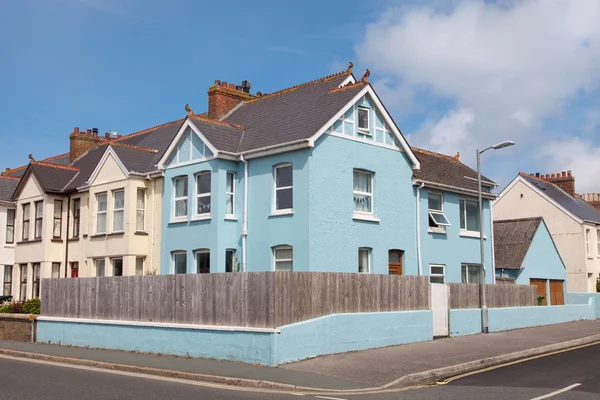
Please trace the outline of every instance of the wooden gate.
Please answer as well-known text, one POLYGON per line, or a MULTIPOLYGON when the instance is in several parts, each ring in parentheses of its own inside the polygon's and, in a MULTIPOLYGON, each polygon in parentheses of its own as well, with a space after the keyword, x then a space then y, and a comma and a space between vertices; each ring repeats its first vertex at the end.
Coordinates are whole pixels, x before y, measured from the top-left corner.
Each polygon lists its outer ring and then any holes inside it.
POLYGON ((449 334, 449 301, 448 297, 449 291, 447 284, 435 284, 431 284, 431 305, 433 316, 433 337, 447 337, 449 334))
POLYGON ((530 283, 532 286, 536 286, 537 288, 538 297, 543 296, 544 298, 542 302, 544 306, 548 304, 548 300, 546 290, 546 280, 540 279, 530 279, 530 283))
POLYGON ((564 305, 564 280, 550 280, 550 304, 554 306, 557 305, 564 305))

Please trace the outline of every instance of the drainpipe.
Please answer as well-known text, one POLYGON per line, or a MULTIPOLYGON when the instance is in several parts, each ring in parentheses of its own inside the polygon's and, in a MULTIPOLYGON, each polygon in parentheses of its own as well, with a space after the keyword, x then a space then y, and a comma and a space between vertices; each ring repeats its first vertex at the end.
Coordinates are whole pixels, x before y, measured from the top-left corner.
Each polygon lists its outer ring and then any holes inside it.
POLYGON ((493 284, 496 284, 496 279, 495 260, 494 239, 494 230, 493 226, 494 222, 493 215, 493 207, 492 200, 488 200, 488 202, 490 210, 490 236, 491 246, 492 266, 493 280, 493 284))
POLYGON ((67 278, 68 263, 69 241, 69 231, 70 219, 71 199, 70 195, 68 196, 67 197, 67 212, 66 227, 65 248, 65 278, 67 278))
POLYGON ((421 247, 421 240, 420 217, 420 190, 424 187, 424 183, 421 183, 419 187, 417 187, 416 202, 416 221, 417 227, 416 225, 417 235, 417 251, 418 271, 418 275, 421 276, 422 274, 422 270, 421 247))
POLYGON ((242 272, 246 272, 246 265, 247 261, 246 250, 247 228, 248 220, 248 162, 243 155, 240 155, 240 159, 244 164, 244 182, 243 205, 243 213, 242 238, 242 272))
MULTIPOLYGON (((150 266, 151 270, 154 270, 154 265, 155 231, 155 204, 156 198, 155 193, 156 179, 152 179, 152 205, 151 228, 151 241, 150 262, 150 266)), ((142 275, 145 273, 142 271, 142 275)))

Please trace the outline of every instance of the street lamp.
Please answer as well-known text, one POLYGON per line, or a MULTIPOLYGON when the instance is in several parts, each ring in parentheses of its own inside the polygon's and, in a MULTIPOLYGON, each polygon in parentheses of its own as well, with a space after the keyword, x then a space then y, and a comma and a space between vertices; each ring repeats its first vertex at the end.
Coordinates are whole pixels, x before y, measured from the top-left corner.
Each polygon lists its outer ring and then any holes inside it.
POLYGON ((488 317, 488 311, 486 303, 486 271, 484 257, 483 209, 482 200, 481 177, 481 154, 490 149, 496 150, 511 146, 515 144, 514 141, 504 141, 481 150, 482 151, 477 150, 477 163, 478 185, 479 226, 480 230, 480 251, 482 275, 480 284, 481 298, 482 333, 486 334, 489 332, 488 317))

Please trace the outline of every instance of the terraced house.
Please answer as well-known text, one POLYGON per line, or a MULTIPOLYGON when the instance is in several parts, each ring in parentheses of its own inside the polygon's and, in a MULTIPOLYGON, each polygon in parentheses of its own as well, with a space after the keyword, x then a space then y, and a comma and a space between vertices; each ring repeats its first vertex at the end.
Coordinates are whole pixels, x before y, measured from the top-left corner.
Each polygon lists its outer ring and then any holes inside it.
POLYGON ((37 162, 32 156, 28 166, 3 173, 16 187, 8 200, 15 211, 15 251, 10 285, 13 296, 23 298, 39 296, 41 277, 69 277, 250 271, 317 271, 428 275, 432 282, 478 282, 481 277, 478 241, 480 229, 484 228, 488 282, 493 282, 490 205, 492 182, 484 178, 484 220, 481 224, 477 210, 476 173, 457 158, 410 147, 368 80, 369 71, 358 81, 349 70, 269 94, 251 94, 248 81, 239 86, 218 81, 208 90, 208 111, 197 115, 186 105, 187 117, 126 136, 99 135, 97 129, 70 133, 70 152, 37 162))
POLYGON ((0 270, 0 282, 1 286, 0 296, 13 296, 12 286, 15 279, 13 266, 14 262, 15 232, 15 205, 11 198, 13 193, 20 179, 16 177, 0 176, 0 270))

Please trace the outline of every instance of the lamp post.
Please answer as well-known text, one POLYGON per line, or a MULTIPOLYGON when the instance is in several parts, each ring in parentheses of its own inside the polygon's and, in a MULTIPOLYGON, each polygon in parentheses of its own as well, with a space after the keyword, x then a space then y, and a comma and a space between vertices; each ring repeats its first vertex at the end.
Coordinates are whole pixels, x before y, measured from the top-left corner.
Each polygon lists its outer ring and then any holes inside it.
POLYGON ((482 200, 481 177, 481 154, 490 149, 496 150, 511 146, 515 144, 513 141, 505 141, 491 146, 480 151, 477 148, 477 163, 478 185, 478 202, 479 212, 480 246, 481 280, 480 284, 481 298, 481 309, 482 329, 482 333, 486 334, 489 332, 488 317, 488 311, 486 303, 486 270, 484 258, 483 207, 482 200))

